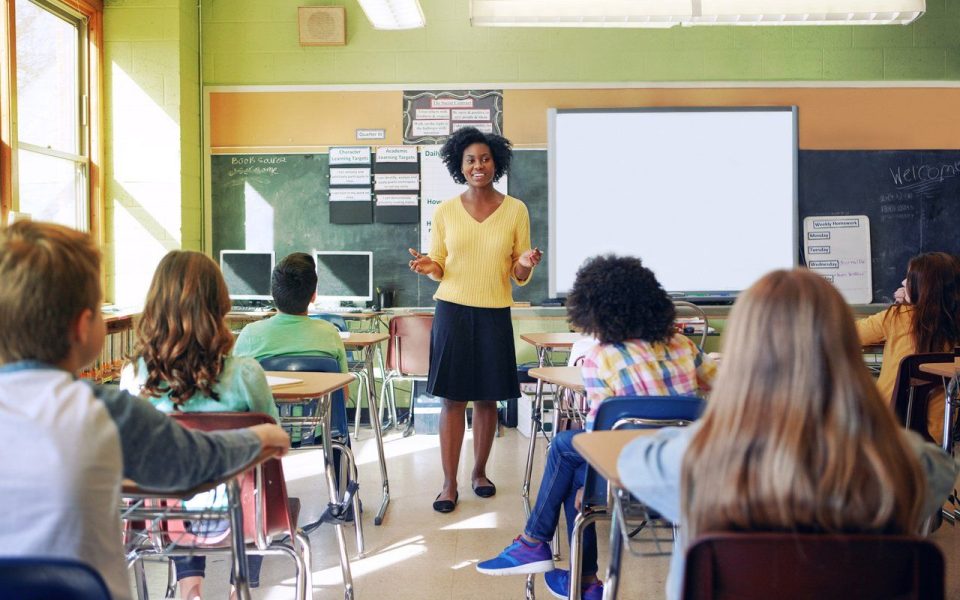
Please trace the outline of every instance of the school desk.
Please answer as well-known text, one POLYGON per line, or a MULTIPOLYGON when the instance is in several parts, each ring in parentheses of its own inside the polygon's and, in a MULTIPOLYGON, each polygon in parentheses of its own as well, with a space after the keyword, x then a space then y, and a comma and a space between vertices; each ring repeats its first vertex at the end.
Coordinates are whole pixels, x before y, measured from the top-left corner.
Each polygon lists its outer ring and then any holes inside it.
POLYGON ((919 366, 920 371, 942 377, 945 393, 944 419, 942 445, 944 450, 952 455, 952 437, 951 426, 957 411, 960 398, 951 398, 949 391, 949 382, 960 373, 960 359, 955 359, 954 363, 926 363, 919 366))
MULTIPOLYGON (((343 499, 338 489, 334 471, 332 442, 330 434, 331 428, 331 404, 333 392, 346 387, 353 381, 353 377, 346 373, 332 373, 297 371, 267 371, 266 376, 287 379, 298 379, 299 383, 276 386, 271 390, 277 403, 298 403, 314 399, 318 399, 317 414, 323 427, 322 446, 322 453, 330 505, 341 503, 343 499)), ((353 585, 342 522, 335 519, 334 524, 339 549, 342 573, 345 588, 352 589, 353 585)), ((354 521, 359 555, 364 556, 364 545, 359 506, 359 502, 354 502, 354 521)), ((352 456, 347 459, 352 461, 352 456)))
MULTIPOLYGON (((382 436, 382 426, 374 376, 374 356, 379 356, 380 369, 383 374, 384 364, 380 344, 390 337, 385 333, 369 333, 351 332, 350 336, 343 339, 345 349, 361 349, 364 354, 364 361, 368 379, 368 406, 376 440, 382 485, 382 497, 380 506, 374 521, 375 525, 381 525, 390 500, 389 485, 382 436)), ((395 407, 392 415, 393 423, 396 423, 395 407)), ((358 401, 356 410, 360 411, 360 406, 358 401)))
POLYGON ((617 463, 621 452, 626 445, 639 437, 655 434, 655 429, 635 430, 596 431, 574 437, 573 442, 574 447, 584 458, 590 466, 608 482, 608 497, 612 498, 610 536, 610 554, 607 572, 604 584, 603 600, 612 600, 616 598, 618 590, 621 557, 624 540, 621 531, 623 516, 621 496, 626 493, 619 477, 617 463))
MULTIPOLYGON (((197 518, 196 512, 182 507, 160 506, 158 500, 187 500, 198 494, 210 491, 221 485, 225 485, 227 502, 221 507, 210 507, 202 511, 203 519, 211 519, 219 515, 230 519, 232 566, 235 577, 234 584, 239 600, 250 600, 249 579, 249 568, 246 555, 243 522, 243 513, 238 479, 241 474, 280 454, 277 448, 265 448, 257 456, 235 471, 220 478, 185 490, 159 492, 142 487, 130 479, 123 480, 121 493, 125 503, 120 509, 122 519, 132 528, 138 527, 137 523, 144 527, 159 526, 160 520, 197 518)), ((156 548, 158 531, 147 530, 142 532, 130 529, 125 536, 125 555, 138 557, 143 553, 155 554, 175 549, 156 548)), ((138 597, 147 598, 147 584, 142 562, 138 560, 133 567, 138 597)))
POLYGON ((552 366, 552 353, 557 350, 569 350, 577 342, 585 338, 584 334, 573 332, 558 332, 556 333, 529 333, 521 334, 520 338, 534 346, 537 352, 539 367, 552 366))

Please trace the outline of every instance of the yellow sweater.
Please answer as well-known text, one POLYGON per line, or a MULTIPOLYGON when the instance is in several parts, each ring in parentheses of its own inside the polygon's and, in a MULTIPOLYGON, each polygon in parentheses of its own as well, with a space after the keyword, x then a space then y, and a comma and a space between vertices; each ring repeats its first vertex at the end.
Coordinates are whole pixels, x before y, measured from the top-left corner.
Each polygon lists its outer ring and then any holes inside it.
MULTIPOLYGON (((914 308, 907 306, 899 307, 895 306, 856 322, 861 345, 884 343, 882 365, 877 381, 881 396, 892 406, 894 390, 899 364, 905 356, 916 353, 916 345, 912 329, 911 316, 914 308)), ((942 437, 945 397, 943 391, 939 390, 931 394, 928 406, 928 430, 932 437, 939 443, 942 437)))
POLYGON ((514 274, 514 267, 520 255, 530 248, 529 214, 524 203, 507 195, 500 206, 482 222, 477 222, 466 210, 458 196, 439 204, 433 218, 430 258, 441 266, 444 272, 434 299, 475 307, 493 308, 509 307, 512 303, 511 279, 521 286, 529 282, 531 275, 524 281, 517 280, 514 274))

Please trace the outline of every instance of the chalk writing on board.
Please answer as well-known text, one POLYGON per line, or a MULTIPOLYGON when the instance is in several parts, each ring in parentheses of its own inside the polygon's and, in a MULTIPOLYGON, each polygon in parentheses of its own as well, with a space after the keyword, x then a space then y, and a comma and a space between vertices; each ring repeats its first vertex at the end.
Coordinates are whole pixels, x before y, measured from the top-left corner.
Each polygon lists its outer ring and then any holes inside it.
POLYGON ((924 189, 942 182, 947 179, 960 175, 960 160, 950 163, 931 163, 900 166, 889 168, 890 174, 896 187, 900 189, 924 189))

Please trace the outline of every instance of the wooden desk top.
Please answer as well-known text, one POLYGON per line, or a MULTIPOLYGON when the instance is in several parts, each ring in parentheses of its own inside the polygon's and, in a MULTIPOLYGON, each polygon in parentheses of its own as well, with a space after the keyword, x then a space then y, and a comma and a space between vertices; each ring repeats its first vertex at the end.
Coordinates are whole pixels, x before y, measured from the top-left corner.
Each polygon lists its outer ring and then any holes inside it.
POLYGON ((656 429, 604 431, 590 432, 575 436, 572 443, 576 449, 593 468, 613 485, 617 487, 622 487, 617 469, 617 462, 622 449, 630 442, 639 437, 652 435, 656 433, 656 429))
POLYGON ((302 383, 280 386, 271 390, 276 401, 293 401, 319 397, 348 385, 353 381, 353 375, 346 373, 330 373, 295 371, 266 371, 267 376, 300 379, 302 383))
POLYGON ((380 343, 388 339, 389 335, 386 333, 370 333, 350 332, 349 337, 341 338, 345 347, 352 347, 356 348, 361 347, 365 347, 380 343))
POLYGON ((530 369, 528 373, 531 377, 542 380, 546 383, 555 384, 582 393, 585 391, 581 368, 574 366, 572 367, 539 367, 530 369))
POLYGON ((527 333, 519 335, 521 339, 537 347, 545 347, 553 349, 560 348, 568 348, 572 347, 574 343, 586 337, 585 335, 575 332, 557 333, 559 332, 548 332, 544 333, 527 333))
POLYGON ((244 472, 272 458, 279 456, 280 452, 277 448, 263 448, 259 455, 238 469, 214 481, 203 483, 190 489, 177 491, 154 491, 142 487, 130 479, 124 479, 122 483, 122 489, 121 496, 126 497, 155 497, 189 499, 197 494, 211 490, 244 472))
POLYGON ((941 363, 924 363, 919 366, 920 371, 931 374, 938 375, 942 377, 952 377, 960 371, 960 361, 956 360, 952 363, 947 362, 941 363))

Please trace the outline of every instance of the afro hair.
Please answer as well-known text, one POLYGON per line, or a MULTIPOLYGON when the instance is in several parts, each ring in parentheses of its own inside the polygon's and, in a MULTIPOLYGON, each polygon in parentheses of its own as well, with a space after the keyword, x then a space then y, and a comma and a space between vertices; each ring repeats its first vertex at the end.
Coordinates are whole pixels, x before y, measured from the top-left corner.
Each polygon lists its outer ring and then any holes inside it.
POLYGON ((577 328, 596 337, 603 343, 617 343, 636 338, 649 342, 665 342, 674 334, 675 309, 673 302, 657 280, 653 272, 644 266, 639 258, 611 255, 589 258, 578 270, 573 287, 567 299, 568 315, 571 323, 577 328))
POLYGON ((499 181, 502 176, 509 171, 512 155, 511 142, 502 136, 491 134, 486 134, 473 127, 465 127, 456 131, 449 137, 440 150, 441 157, 454 181, 461 184, 465 184, 466 180, 462 172, 463 153, 471 145, 477 143, 485 144, 489 147, 493 158, 495 170, 493 178, 494 182, 499 181))

